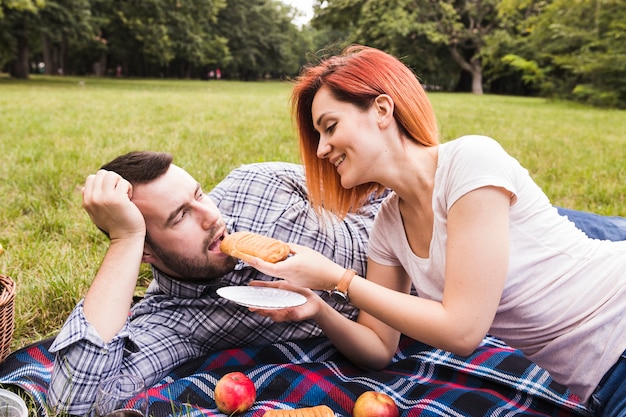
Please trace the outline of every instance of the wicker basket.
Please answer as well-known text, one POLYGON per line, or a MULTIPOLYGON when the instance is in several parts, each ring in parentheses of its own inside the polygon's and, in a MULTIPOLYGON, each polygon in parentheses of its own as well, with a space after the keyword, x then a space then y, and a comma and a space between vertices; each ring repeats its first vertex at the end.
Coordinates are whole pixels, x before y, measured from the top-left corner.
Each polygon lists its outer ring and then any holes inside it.
POLYGON ((14 320, 14 302, 16 290, 15 282, 10 277, 0 274, 0 362, 4 360, 11 350, 11 344, 15 325, 14 320))

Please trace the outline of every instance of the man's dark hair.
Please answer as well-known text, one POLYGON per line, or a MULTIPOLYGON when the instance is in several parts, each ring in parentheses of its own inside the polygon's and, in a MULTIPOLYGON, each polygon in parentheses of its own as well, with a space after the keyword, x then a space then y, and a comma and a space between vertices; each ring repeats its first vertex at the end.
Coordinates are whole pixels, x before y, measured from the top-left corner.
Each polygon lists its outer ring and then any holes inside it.
MULTIPOLYGON (((166 173, 170 166, 173 160, 172 155, 164 152, 144 151, 134 151, 119 156, 102 166, 101 169, 114 172, 116 173, 133 185, 148 183, 158 178, 166 173)), ((153 244, 150 236, 146 232, 146 242, 153 244)), ((99 229, 110 239, 109 233, 98 226, 99 229)))
POLYGON ((132 184, 144 184, 154 180, 164 174, 170 166, 173 160, 172 155, 164 152, 144 151, 134 151, 117 157, 111 161, 103 165, 101 169, 115 172, 132 184))

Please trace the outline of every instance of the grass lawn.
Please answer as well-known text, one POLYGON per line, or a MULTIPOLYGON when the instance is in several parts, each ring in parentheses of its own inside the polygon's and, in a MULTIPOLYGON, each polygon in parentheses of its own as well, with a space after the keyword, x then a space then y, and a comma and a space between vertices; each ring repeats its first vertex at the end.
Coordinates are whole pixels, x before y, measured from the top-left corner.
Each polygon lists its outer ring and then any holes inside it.
MULTIPOLYGON (((64 77, 34 77, 27 82, 0 77, 0 240, 6 251, 0 258, 0 273, 11 276, 17 283, 15 348, 54 334, 89 286, 107 246, 106 239, 91 223, 82 208, 80 190, 85 177, 118 154, 138 148, 173 152, 177 164, 188 170, 208 190, 233 168, 243 163, 276 160, 299 162, 298 146, 290 119, 289 103, 290 83, 282 82, 128 80, 64 77)), ((495 138, 528 169, 555 204, 610 215, 626 216, 626 112, 595 109, 569 103, 547 101, 543 99, 483 95, 432 93, 431 97, 439 118, 443 141, 471 133, 484 134, 495 138)), ((142 285, 149 281, 149 271, 144 267, 142 285)))

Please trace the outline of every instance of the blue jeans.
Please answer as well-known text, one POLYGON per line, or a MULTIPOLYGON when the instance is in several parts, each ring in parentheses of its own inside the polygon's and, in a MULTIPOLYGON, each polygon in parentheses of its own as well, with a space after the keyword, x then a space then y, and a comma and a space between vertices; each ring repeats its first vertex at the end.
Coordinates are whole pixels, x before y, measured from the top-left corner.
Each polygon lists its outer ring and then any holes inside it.
POLYGON ((579 211, 557 207, 559 213, 567 217, 581 230, 586 233, 589 237, 597 239, 617 241, 626 240, 626 218, 617 216, 604 216, 592 213, 579 211))
POLYGON ((589 401, 588 409, 596 416, 607 417, 626 417, 626 350, 615 365, 606 373, 589 401))

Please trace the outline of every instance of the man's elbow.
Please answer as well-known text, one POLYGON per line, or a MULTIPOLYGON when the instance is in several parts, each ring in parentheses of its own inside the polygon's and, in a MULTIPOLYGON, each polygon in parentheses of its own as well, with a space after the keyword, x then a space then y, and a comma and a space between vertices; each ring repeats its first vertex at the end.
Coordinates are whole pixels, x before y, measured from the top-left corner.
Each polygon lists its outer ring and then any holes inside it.
POLYGON ((49 392, 46 398, 46 408, 54 415, 86 415, 93 407, 93 401, 82 402, 77 398, 73 397, 71 394, 69 395, 56 396, 49 392))
POLYGON ((81 389, 74 383, 71 375, 71 371, 68 372, 68 367, 64 366, 58 356, 51 374, 51 378, 46 398, 46 407, 55 415, 84 415, 90 411, 93 407, 95 395, 95 390, 81 389))

